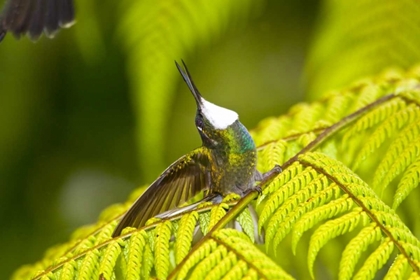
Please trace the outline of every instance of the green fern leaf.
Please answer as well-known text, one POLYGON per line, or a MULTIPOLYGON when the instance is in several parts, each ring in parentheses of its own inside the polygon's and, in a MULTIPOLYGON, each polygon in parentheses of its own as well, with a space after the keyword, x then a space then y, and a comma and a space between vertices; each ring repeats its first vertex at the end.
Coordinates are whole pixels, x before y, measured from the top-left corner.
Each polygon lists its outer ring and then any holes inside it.
POLYGON ((185 214, 181 219, 179 223, 179 227, 176 235, 177 241, 175 244, 175 256, 176 264, 180 263, 188 253, 191 247, 191 243, 193 238, 193 234, 196 227, 197 222, 199 214, 195 211, 190 213, 185 214))
POLYGON ((401 254, 399 254, 395 259, 394 263, 393 263, 384 279, 384 280, 399 279, 404 279, 405 273, 407 269, 408 265, 408 262, 405 256, 401 254))
POLYGON ((143 253, 143 249, 146 245, 147 235, 144 231, 137 231, 132 234, 129 243, 128 250, 126 258, 127 258, 127 272, 125 278, 132 280, 140 278, 140 273, 143 269, 143 265, 142 261, 144 258, 143 253))
MULTIPOLYGON (((293 180, 291 177, 293 171, 298 171, 295 165, 291 171, 285 171, 280 174, 270 185, 264 193, 266 196, 266 194, 274 191, 274 188, 282 187, 277 191, 272 194, 265 204, 263 209, 260 215, 260 229, 261 231, 261 226, 265 224, 268 220, 288 197, 294 192, 299 190, 304 187, 317 177, 317 175, 315 171, 309 168, 300 173, 300 176, 294 176, 293 180)), ((267 239, 270 240, 271 233, 267 232, 267 239)))
POLYGON ((236 261, 234 257, 232 260, 232 256, 227 256, 228 252, 227 248, 224 246, 219 246, 211 252, 208 256, 197 265, 191 274, 191 279, 204 279, 209 272, 213 270, 214 267, 227 257, 231 260, 231 262, 223 263, 228 266, 215 271, 221 273, 223 268, 226 272, 231 269, 231 265, 234 265, 236 261))
MULTIPOLYGON (((275 233, 273 246, 276 247, 290 231, 293 227, 297 220, 309 210, 316 206, 312 204, 305 204, 310 198, 314 200, 313 194, 317 191, 321 192, 328 186, 328 182, 324 176, 320 175, 314 178, 307 186, 303 185, 304 189, 297 191, 295 189, 295 194, 290 196, 290 198, 285 201, 281 207, 279 207, 268 223, 267 228, 279 228, 279 230, 275 233)), ((266 237, 268 246, 272 238, 272 234, 267 233, 266 237)))
POLYGON ((258 156, 266 159, 266 161, 258 161, 257 169, 261 171, 262 172, 266 172, 272 168, 272 166, 278 165, 282 164, 285 160, 285 156, 286 156, 285 152, 287 147, 287 143, 283 140, 279 140, 279 141, 270 142, 263 147, 263 149, 260 148, 259 154, 258 156))
POLYGON ((83 260, 79 261, 78 270, 79 271, 78 278, 81 279, 86 280, 91 279, 98 275, 98 267, 100 255, 99 251, 97 249, 93 249, 88 252, 85 256, 83 260))
POLYGON ((361 162, 367 158, 369 154, 370 154, 380 147, 380 145, 384 143, 386 138, 389 138, 408 122, 417 115, 420 113, 413 106, 409 106, 404 108, 392 115, 387 119, 380 124, 376 130, 369 138, 363 148, 357 156, 353 165, 352 169, 356 170, 361 162))
POLYGON ((352 279, 355 267, 361 256, 362 252, 364 252, 367 248, 370 245, 374 242, 380 240, 382 236, 382 233, 379 227, 378 228, 374 223, 369 226, 362 229, 356 237, 352 239, 346 247, 342 255, 342 259, 340 263, 339 275, 339 279, 352 279))
POLYGON ((400 153, 399 157, 395 159, 395 161, 390 165, 388 170, 392 170, 392 172, 386 172, 384 168, 391 162, 385 161, 388 157, 385 155, 384 164, 379 166, 375 174, 373 184, 372 184, 374 188, 379 188, 378 192, 382 192, 390 183, 391 181, 399 175, 419 157, 420 153, 420 137, 419 137, 413 141, 413 143, 400 153), (385 173, 382 175, 383 179, 379 178, 380 171, 385 173))
MULTIPOLYGON (((379 191, 383 191, 390 182, 397 176, 419 156, 419 148, 418 144, 419 142, 420 134, 417 127, 416 132, 412 134, 404 130, 402 131, 403 135, 401 141, 400 138, 393 142, 378 167, 374 175, 373 184, 372 182, 373 187, 379 191), (413 135, 413 139, 410 139, 410 135, 413 135), (389 173, 388 171, 392 170, 395 172, 389 173), (381 186, 379 190, 379 186, 381 186)), ((416 119, 418 120, 412 124, 418 127, 420 124, 420 119, 416 119)), ((417 109, 415 114, 419 114, 416 116, 420 116, 419 110, 417 109)))
POLYGON ((312 236, 309 246, 308 252, 308 265, 312 278, 314 278, 313 271, 313 266, 317 255, 321 248, 330 240, 340 235, 342 235, 355 229, 359 222, 365 218, 363 213, 360 208, 354 208, 353 211, 338 218, 334 220, 331 220, 324 224, 319 227, 312 236))
MULTIPOLYGON (((296 163, 291 166, 286 170, 283 171, 275 178, 273 180, 263 191, 262 195, 258 198, 257 202, 257 206, 261 206, 263 201, 266 199, 267 195, 268 195, 275 192, 293 177, 297 174, 301 172, 303 168, 300 164, 296 163)), ((275 202, 272 207, 272 211, 274 212, 275 208, 279 206, 275 202)), ((265 221, 268 217, 265 217, 264 220, 265 221)))
POLYGON ((396 192, 394 198, 393 205, 393 209, 396 209, 409 194, 413 189, 419 186, 420 182, 420 158, 417 158, 416 162, 409 166, 407 170, 404 174, 399 184, 396 192))
POLYGON ((169 259, 169 243, 172 233, 172 224, 170 221, 166 221, 157 225, 155 232, 156 236, 155 247, 154 254, 155 252, 155 267, 158 279, 166 279, 169 271, 170 260, 169 259))
MULTIPOLYGON (((286 273, 271 260, 267 257, 253 245, 250 243, 248 238, 243 234, 234 230, 230 229, 225 229, 217 232, 212 236, 221 242, 227 245, 235 251, 237 252, 238 257, 246 263, 247 267, 251 267, 262 277, 268 279, 291 279, 291 277, 286 273)), ((241 267, 241 264, 238 265, 241 267)))
POLYGON ((72 260, 65 263, 60 274, 60 279, 75 279, 76 273, 77 262, 73 260, 72 260))
POLYGON ((270 142, 274 142, 280 139, 289 133, 288 129, 291 124, 291 118, 284 116, 276 118, 273 117, 268 118, 262 121, 258 127, 251 132, 252 135, 257 146, 261 146, 262 145, 270 142))
POLYGON ((293 116, 293 120, 290 127, 299 128, 299 130, 294 131, 290 131, 290 133, 298 133, 302 131, 308 131, 312 129, 317 128, 315 125, 316 120, 320 119, 324 112, 324 106, 317 102, 310 105, 304 103, 293 106, 291 109, 291 113, 295 116, 293 116))
POLYGON ((245 234, 249 237, 253 244, 255 241, 255 224, 250 211, 249 208, 245 208, 238 216, 236 219, 245 234))
POLYGON ((154 264, 153 262, 154 258, 153 257, 153 253, 151 247, 147 244, 145 247, 143 261, 143 266, 142 264, 143 269, 141 270, 141 274, 143 279, 150 279, 151 272, 153 268, 154 264))
POLYGON ((394 248, 394 244, 390 238, 385 238, 379 247, 375 251, 375 252, 371 254, 357 274, 355 275, 354 279, 373 279, 376 272, 386 263, 390 256, 394 248))
POLYGON ((193 279, 243 279, 246 275, 258 278, 275 279, 291 279, 291 277, 281 269, 277 265, 254 246, 246 235, 233 229, 223 229, 213 232, 211 235, 198 249, 191 253, 180 269, 178 274, 176 275, 176 279, 184 279, 188 274, 193 279), (202 257, 203 253, 209 256, 206 258, 202 257))
MULTIPOLYGON (((413 271, 409 277, 408 279, 411 280, 419 279, 419 273, 417 271, 413 271)), ((418 267, 420 267, 420 264, 417 264, 418 267)))
POLYGON ((210 212, 207 212, 200 215, 199 216, 198 220, 200 225, 201 231, 204 233, 202 234, 207 234, 209 230, 209 227, 210 215, 211 217, 210 212))
MULTIPOLYGON (((396 114, 396 118, 390 118, 389 121, 383 123, 384 126, 388 133, 391 133, 390 129, 391 130, 399 129, 409 121, 414 119, 415 121, 420 115, 419 109, 414 106, 415 105, 411 105, 402 110, 400 114, 396 114)), ((392 152, 397 150, 395 149, 390 149, 390 152, 386 154, 381 163, 378 167, 375 173, 372 185, 376 189, 382 182, 384 176, 391 167, 396 157, 392 152)), ((414 157, 418 155, 414 151, 414 157)), ((385 182, 386 186, 389 182, 385 182)))
POLYGON ((420 22, 416 15, 420 12, 420 8, 417 2, 409 1, 378 0, 368 1, 358 1, 357 3, 328 1, 322 2, 321 11, 322 17, 314 45, 311 49, 306 67, 306 71, 309 89, 312 97, 319 96, 326 90, 343 86, 353 80, 378 72, 391 65, 395 65, 399 67, 409 67, 420 60, 420 53, 416 46, 420 43, 418 38, 420 22))
POLYGON ((99 275, 101 275, 106 279, 110 279, 113 274, 115 265, 118 257, 119 257, 121 252, 121 248, 119 242, 114 240, 109 243, 105 251, 101 261, 100 264, 99 271, 99 275))
MULTIPOLYGON (((110 237, 112 234, 115 228, 116 224, 114 223, 108 223, 99 230, 98 234, 97 234, 93 244, 91 245, 96 246, 105 242, 110 239, 110 237)), ((92 232, 89 232, 90 236, 92 236, 92 232)))
POLYGON ((41 280, 49 280, 53 278, 54 276, 52 272, 50 272, 42 276, 41 280))
POLYGON ((181 268, 178 274, 176 279, 186 279, 187 276, 190 270, 196 265, 203 259, 218 247, 218 246, 217 242, 211 239, 205 242, 195 251, 191 254, 189 256, 187 260, 181 268))
POLYGON ((224 278, 227 279, 243 279, 247 273, 251 270, 252 272, 252 269, 248 269, 248 268, 245 262, 240 260, 241 261, 236 262, 235 260, 235 266, 231 268, 224 278))
POLYGON ((225 203, 223 202, 212 208, 210 214, 210 222, 209 220, 208 230, 210 230, 219 222, 221 218, 225 216, 227 211, 229 208, 229 206, 225 203))
POLYGON ((309 212, 302 217, 296 224, 293 230, 292 245, 293 251, 295 251, 296 247, 304 232, 308 230, 314 226, 321 221, 331 218, 337 215, 349 210, 353 205, 353 201, 347 196, 345 195, 325 205, 315 209, 313 211, 309 212))
POLYGON ((330 94, 334 96, 334 98, 329 98, 326 105, 324 119, 330 123, 334 123, 341 119, 344 116, 348 114, 348 109, 352 104, 354 96, 351 94, 347 93, 343 93, 331 92, 330 94))
POLYGON ((405 107, 404 101, 396 99, 391 102, 389 102, 370 112, 366 114, 366 116, 357 121, 345 134, 343 137, 343 146, 347 146, 351 139, 361 132, 373 127, 387 119, 389 116, 393 115, 400 110, 405 107))
POLYGON ((232 269, 232 266, 235 265, 235 270, 238 266, 238 261, 236 256, 233 252, 229 252, 225 257, 223 257, 207 275, 205 278, 206 280, 219 279, 230 279, 230 278, 229 274, 232 269))

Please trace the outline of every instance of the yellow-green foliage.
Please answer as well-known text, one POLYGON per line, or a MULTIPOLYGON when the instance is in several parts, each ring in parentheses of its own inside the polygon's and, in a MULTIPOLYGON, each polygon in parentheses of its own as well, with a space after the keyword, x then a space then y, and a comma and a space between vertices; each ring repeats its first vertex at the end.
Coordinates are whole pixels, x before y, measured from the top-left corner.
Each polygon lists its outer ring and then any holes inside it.
POLYGON ((420 278, 420 248, 419 233, 418 204, 420 168, 420 68, 416 67, 406 73, 388 71, 376 78, 363 80, 343 90, 331 92, 322 100, 309 104, 298 104, 284 115, 263 120, 252 133, 258 147, 259 158, 258 167, 260 171, 268 171, 276 164, 282 165, 284 171, 262 186, 263 192, 255 202, 258 193, 254 192, 241 199, 234 195, 227 197, 220 205, 203 205, 197 209, 167 220, 154 219, 142 229, 125 229, 121 237, 112 239, 111 235, 119 216, 131 205, 113 206, 104 212, 98 224, 77 230, 68 243, 50 249, 41 261, 33 265, 23 267, 14 274, 15 279, 134 279, 154 277, 160 279, 274 279, 309 278, 370 279, 374 278, 403 279, 420 278), (260 240, 257 231, 265 237, 265 244, 259 249, 253 240, 260 240), (258 227, 255 223, 254 210, 249 208, 250 203, 254 205, 259 217, 258 227))
POLYGON ((306 75, 309 94, 313 97, 321 96, 328 89, 341 87, 356 79, 370 75, 392 65, 408 68, 415 62, 420 61, 420 49, 416 46, 420 45, 420 18, 416 15, 420 14, 420 6, 418 1, 406 0, 370 0, 344 1, 326 0, 321 2, 321 8, 318 25, 306 63, 306 75))

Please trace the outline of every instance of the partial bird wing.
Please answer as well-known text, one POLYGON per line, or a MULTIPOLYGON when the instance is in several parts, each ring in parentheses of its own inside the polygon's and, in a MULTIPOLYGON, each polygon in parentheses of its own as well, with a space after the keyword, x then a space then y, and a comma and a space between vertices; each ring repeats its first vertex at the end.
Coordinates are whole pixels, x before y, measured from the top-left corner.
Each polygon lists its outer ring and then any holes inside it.
POLYGON ((210 182, 209 153, 205 150, 206 148, 201 147, 182 157, 175 162, 164 171, 135 202, 122 219, 116 228, 113 234, 114 237, 120 235, 123 228, 130 226, 133 227, 140 227, 144 225, 147 220, 159 214, 171 209, 176 208, 196 195, 201 191, 209 188, 210 182))
POLYGON ((70 27, 74 21, 74 11, 73 0, 8 0, 3 11, 0 16, 0 42, 8 30, 18 37, 27 33, 32 40, 37 40, 44 30, 48 37, 53 37, 60 27, 70 27))

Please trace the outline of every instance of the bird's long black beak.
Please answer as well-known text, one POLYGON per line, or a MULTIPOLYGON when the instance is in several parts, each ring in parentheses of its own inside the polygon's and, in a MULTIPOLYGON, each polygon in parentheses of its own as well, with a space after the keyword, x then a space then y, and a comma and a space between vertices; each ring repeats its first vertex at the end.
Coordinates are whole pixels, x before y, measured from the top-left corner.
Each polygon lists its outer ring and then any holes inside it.
POLYGON ((196 101, 199 110, 202 106, 202 97, 195 85, 187 68, 184 61, 182 60, 183 67, 181 66, 175 61, 176 66, 178 69, 183 78, 193 95, 196 101))

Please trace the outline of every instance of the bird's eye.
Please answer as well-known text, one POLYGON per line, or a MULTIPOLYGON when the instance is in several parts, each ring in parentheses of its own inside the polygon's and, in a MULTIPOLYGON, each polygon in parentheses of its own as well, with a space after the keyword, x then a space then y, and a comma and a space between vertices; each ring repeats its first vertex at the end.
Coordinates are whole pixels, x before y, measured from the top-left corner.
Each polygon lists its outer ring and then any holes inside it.
POLYGON ((197 115, 195 122, 198 129, 202 130, 202 129, 204 126, 203 118, 201 116, 197 115))

